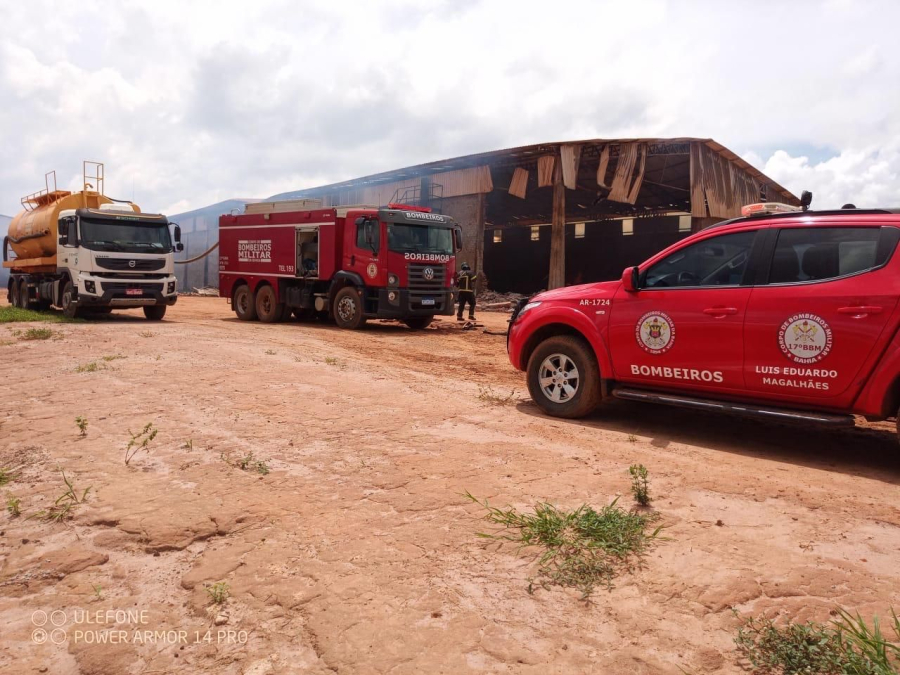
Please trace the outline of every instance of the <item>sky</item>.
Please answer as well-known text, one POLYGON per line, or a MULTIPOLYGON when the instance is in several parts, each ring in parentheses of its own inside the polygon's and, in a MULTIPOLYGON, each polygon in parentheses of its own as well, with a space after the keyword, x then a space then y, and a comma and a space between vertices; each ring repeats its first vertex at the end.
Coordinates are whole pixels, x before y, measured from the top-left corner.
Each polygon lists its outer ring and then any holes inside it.
POLYGON ((44 173, 55 168, 59 188, 78 189, 83 159, 105 162, 108 196, 135 200, 146 211, 174 214, 230 198, 257 198, 433 160, 544 141, 626 137, 710 136, 797 194, 805 188, 814 192, 813 207, 900 206, 900 5, 897 0, 619 0, 362 0, 117 0, 0 0, 0 214, 15 215, 20 197, 43 187, 44 173))

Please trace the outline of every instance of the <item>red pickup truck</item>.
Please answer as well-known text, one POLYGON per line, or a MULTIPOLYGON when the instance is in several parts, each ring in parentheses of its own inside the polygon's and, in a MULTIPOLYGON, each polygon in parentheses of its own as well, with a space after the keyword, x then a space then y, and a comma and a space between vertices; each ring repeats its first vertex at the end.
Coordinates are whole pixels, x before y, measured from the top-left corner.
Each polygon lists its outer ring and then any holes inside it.
POLYGON ((550 415, 573 418, 587 415, 607 396, 778 419, 798 419, 834 425, 853 425, 853 414, 876 420, 896 417, 900 403, 900 258, 895 252, 900 236, 900 211, 850 209, 814 212, 772 203, 744 206, 746 216, 707 228, 671 246, 640 265, 625 269, 621 280, 569 287, 542 293, 518 305, 508 331, 508 355, 513 366, 527 372, 528 389, 534 402, 550 415))

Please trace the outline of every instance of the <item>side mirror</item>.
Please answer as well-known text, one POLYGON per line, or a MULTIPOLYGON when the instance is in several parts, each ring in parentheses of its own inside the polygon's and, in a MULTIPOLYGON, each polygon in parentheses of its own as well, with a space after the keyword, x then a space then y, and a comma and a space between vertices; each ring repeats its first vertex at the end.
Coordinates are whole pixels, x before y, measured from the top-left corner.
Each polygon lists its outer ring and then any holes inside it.
MULTIPOLYGON (((68 234, 67 230, 59 230, 59 246, 68 246, 68 234)), ((63 226, 62 222, 60 225, 63 226)))
POLYGON ((174 226, 173 237, 175 242, 180 242, 181 240, 181 230, 180 226, 176 223, 174 226))
POLYGON ((625 291, 631 293, 636 292, 639 288, 639 268, 636 266, 624 269, 622 276, 622 281, 625 291))
POLYGON ((184 244, 179 241, 180 242, 176 242, 175 247, 175 251, 178 252, 182 252, 184 249, 184 244))
POLYGON ((455 251, 460 251, 463 247, 462 233, 460 227, 456 227, 453 232, 455 248, 455 251))
POLYGON ((364 216, 360 216, 355 220, 355 224, 357 227, 362 226, 366 222, 366 218, 364 216))

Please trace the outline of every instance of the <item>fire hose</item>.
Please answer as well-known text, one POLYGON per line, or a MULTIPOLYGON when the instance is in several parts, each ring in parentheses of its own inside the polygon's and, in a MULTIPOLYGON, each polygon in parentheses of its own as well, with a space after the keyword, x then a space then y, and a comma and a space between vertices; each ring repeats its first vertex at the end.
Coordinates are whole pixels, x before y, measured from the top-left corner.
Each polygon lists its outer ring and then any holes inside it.
POLYGON ((193 258, 188 259, 184 260, 176 260, 174 264, 186 264, 194 262, 203 258, 207 256, 215 250, 219 246, 219 242, 216 242, 212 247, 205 252, 193 258))

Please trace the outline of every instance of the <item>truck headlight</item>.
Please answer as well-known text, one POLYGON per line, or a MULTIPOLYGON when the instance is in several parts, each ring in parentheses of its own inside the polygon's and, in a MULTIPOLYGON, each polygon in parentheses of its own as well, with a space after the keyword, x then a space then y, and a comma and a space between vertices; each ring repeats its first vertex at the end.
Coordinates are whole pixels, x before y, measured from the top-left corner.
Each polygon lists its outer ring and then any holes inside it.
POLYGON ((176 282, 172 281, 169 281, 167 285, 167 294, 172 294, 175 292, 176 282))
POLYGON ((396 303, 397 299, 397 293, 394 291, 390 291, 388 294, 388 300, 392 303, 396 303))
POLYGON ((389 274, 388 279, 388 284, 391 286, 397 286, 399 282, 399 280, 397 276, 393 274, 389 274))
POLYGON ((96 286, 94 280, 86 280, 84 283, 86 292, 92 294, 96 294, 96 286))
POLYGON ((530 302, 525 305, 522 309, 517 316, 517 319, 523 316, 527 312, 537 307, 543 303, 540 300, 535 302, 530 302))

